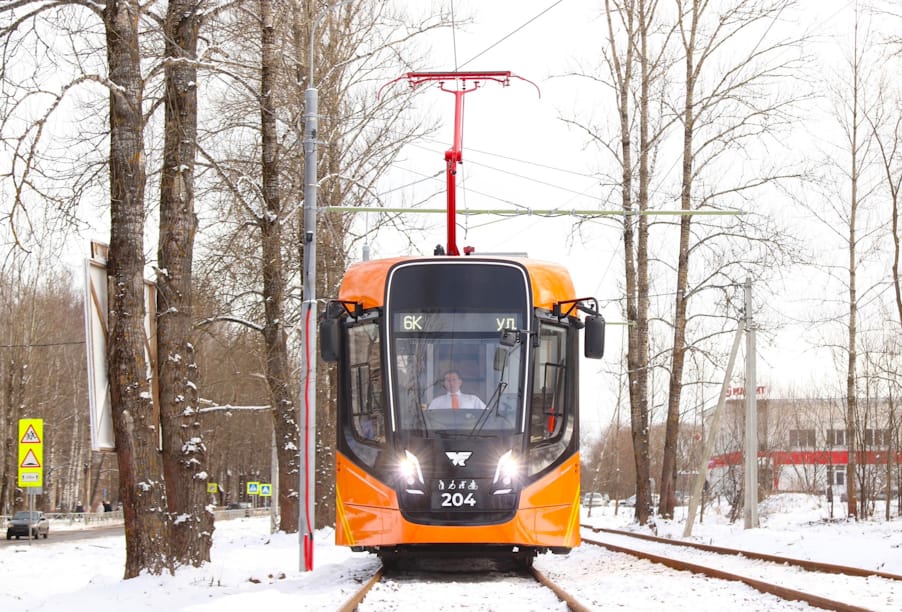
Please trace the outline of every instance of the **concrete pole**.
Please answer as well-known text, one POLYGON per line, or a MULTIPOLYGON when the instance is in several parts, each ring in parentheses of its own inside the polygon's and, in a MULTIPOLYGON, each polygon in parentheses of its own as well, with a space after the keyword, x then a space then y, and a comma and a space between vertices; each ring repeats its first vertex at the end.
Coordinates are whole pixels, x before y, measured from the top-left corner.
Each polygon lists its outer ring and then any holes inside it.
POLYGON ((692 530, 696 514, 698 510, 707 476, 708 465, 716 442, 716 437, 719 431, 719 422, 723 411, 735 361, 744 328, 745 322, 740 320, 726 368, 717 406, 709 427, 702 458, 698 467, 698 472, 691 493, 686 523, 684 527, 683 538, 692 536, 692 530))
POLYGON ((745 428, 744 470, 745 474, 744 485, 745 489, 744 504, 744 525, 746 529, 759 527, 757 508, 758 494, 757 462, 758 444, 758 435, 756 393, 756 364, 755 327, 752 316, 752 287, 750 278, 745 285, 745 305, 746 337, 747 345, 746 349, 745 428))

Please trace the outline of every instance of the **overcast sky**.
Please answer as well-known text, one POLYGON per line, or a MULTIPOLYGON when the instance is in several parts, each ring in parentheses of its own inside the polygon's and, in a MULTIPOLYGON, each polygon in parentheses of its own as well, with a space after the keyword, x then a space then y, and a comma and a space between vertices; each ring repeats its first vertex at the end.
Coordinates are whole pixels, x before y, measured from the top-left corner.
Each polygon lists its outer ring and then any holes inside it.
MULTIPOLYGON (((567 127, 561 119, 601 109, 613 113, 613 97, 599 97, 600 87, 589 88, 584 80, 564 76, 597 65, 606 27, 600 19, 601 0, 529 0, 513 2, 453 2, 456 19, 472 18, 470 23, 435 34, 425 70, 509 70, 539 86, 541 97, 531 84, 514 79, 509 88, 490 83, 466 97, 462 170, 458 177, 458 209, 617 209, 617 194, 600 186, 596 172, 612 162, 586 146, 585 135, 567 127)), ((579 295, 593 295, 604 303, 606 319, 616 324, 622 320, 616 303, 623 272, 619 226, 609 218, 586 221, 575 231, 573 218, 546 219, 535 215, 517 217, 461 217, 457 246, 472 245, 479 252, 515 252, 560 262, 571 268, 579 295)), ((792 135, 800 140, 787 149, 790 155, 810 149, 812 159, 832 147, 830 128, 819 125, 829 119, 831 110, 827 85, 830 78, 841 71, 850 45, 853 1, 804 1, 799 12, 783 15, 789 20, 768 33, 798 35, 805 30, 815 36, 803 50, 815 57, 811 72, 824 83, 815 85, 816 96, 792 135)), ((835 378, 828 352, 809 350, 805 329, 793 325, 777 334, 774 342, 758 334, 758 384, 773 388, 806 388, 815 393, 833 393, 822 381, 835 378)), ((451 146, 454 97, 435 88, 421 93, 419 105, 445 122, 436 140, 408 148, 386 186, 404 184, 428 174, 437 174, 428 207, 444 206, 443 152, 451 146)), ((812 305, 799 299, 829 299, 837 295, 817 297, 822 288, 804 271, 801 277, 791 277, 775 299, 768 296, 770 311, 785 314, 787 323, 809 311, 812 305)), ((434 245, 445 242, 444 218, 435 216, 418 222, 433 226, 423 238, 418 254, 430 254, 434 245)), ((593 394, 610 392, 613 382, 610 372, 591 372, 597 366, 591 363, 583 383, 593 394)), ((618 367, 622 326, 611 325, 605 369, 618 367)), ((801 225, 798 207, 767 194, 768 204, 791 224, 801 225)), ((395 255, 399 243, 381 235, 372 246, 372 257, 395 255)), ((384 204, 399 205, 416 201, 425 192, 392 194, 384 204)), ((660 171, 678 173, 678 161, 670 160, 660 171)), ((589 415, 590 419, 602 425, 609 415, 589 415)), ((407 2, 412 10, 427 10, 420 2, 407 2)), ((787 80, 786 87, 804 87, 801 81, 787 80)), ((664 202, 662 208, 678 208, 678 201, 664 202)), ((735 369, 744 369, 744 358, 741 354, 735 369)), ((841 254, 843 245, 837 245, 832 255, 841 254)), ((450 1, 432 3, 450 7, 450 1)))
MULTIPOLYGON (((514 79, 508 88, 491 83, 466 96, 462 167, 458 177, 458 209, 504 208, 513 211, 617 209, 617 193, 599 183, 599 171, 611 172, 611 160, 588 146, 585 134, 567 127, 561 117, 613 116, 614 101, 601 87, 567 75, 592 71, 599 63, 606 30, 601 15, 603 0, 553 0, 449 1, 394 0, 414 12, 428 13, 435 6, 453 7, 456 19, 470 22, 434 34, 423 70, 508 70, 530 82, 514 79)), ((584 370, 583 381, 586 392, 611 398, 587 416, 599 425, 608 421, 615 383, 612 372, 620 366, 622 319, 617 303, 623 271, 618 221, 608 218, 585 219, 577 228, 572 217, 549 219, 534 214, 515 217, 461 216, 457 246, 474 246, 477 253, 511 252, 559 262, 571 269, 578 294, 597 297, 609 322, 607 356, 600 371, 595 361, 584 370)), ((786 150, 810 150, 818 155, 836 140, 825 122, 830 115, 826 84, 841 69, 850 45, 853 1, 801 0, 802 12, 784 15, 790 21, 775 27, 787 35, 810 31, 818 36, 804 50, 818 58, 812 72, 824 81, 794 136, 800 139, 786 150)), ((420 93, 418 108, 445 123, 434 139, 408 147, 382 185, 384 206, 405 206, 434 193, 426 207, 445 206, 443 153, 452 143, 454 97, 433 87, 420 93), (431 175, 436 178, 414 190, 390 190, 431 175)), ((759 334, 758 382, 771 388, 791 385, 816 388, 831 367, 827 353, 808 351, 803 328, 796 326, 780 332, 772 343, 759 334)), ((412 222, 429 226, 410 251, 405 241, 386 233, 371 238, 371 257, 432 253, 434 246, 446 242, 443 216, 418 217, 412 222)), ((799 297, 820 299, 818 284, 805 274, 786 284, 781 295, 768 299, 769 310, 788 317, 803 316, 811 305, 798 303, 799 297)), ((773 199, 767 204, 794 223, 805 223, 792 203, 773 199)), ((674 178, 680 166, 673 156, 657 170, 665 176, 674 178)), ((660 198, 661 208, 678 208, 675 199, 660 198)), ((108 235, 99 222, 96 237, 104 241, 108 235)), ((362 214, 358 222, 365 227, 376 222, 362 214)), ((78 246, 78 259, 87 253, 87 245, 78 246)), ((803 86, 790 79, 786 87, 803 86)), ((359 246, 351 257, 361 257, 359 246)), ((741 356, 736 368, 744 368, 741 356)))

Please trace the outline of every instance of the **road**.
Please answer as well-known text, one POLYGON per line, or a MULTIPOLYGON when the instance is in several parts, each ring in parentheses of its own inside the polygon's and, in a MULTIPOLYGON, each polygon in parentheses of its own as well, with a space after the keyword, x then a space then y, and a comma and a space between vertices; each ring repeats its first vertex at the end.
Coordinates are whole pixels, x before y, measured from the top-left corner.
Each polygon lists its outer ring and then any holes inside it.
POLYGON ((123 532, 123 525, 100 526, 82 529, 73 529, 69 528, 54 530, 52 521, 51 523, 48 539, 40 538, 36 540, 26 538, 6 540, 4 532, 0 540, 0 549, 6 546, 21 544, 28 542, 34 545, 52 545, 55 541, 70 542, 78 540, 86 540, 115 535, 121 535, 123 532))

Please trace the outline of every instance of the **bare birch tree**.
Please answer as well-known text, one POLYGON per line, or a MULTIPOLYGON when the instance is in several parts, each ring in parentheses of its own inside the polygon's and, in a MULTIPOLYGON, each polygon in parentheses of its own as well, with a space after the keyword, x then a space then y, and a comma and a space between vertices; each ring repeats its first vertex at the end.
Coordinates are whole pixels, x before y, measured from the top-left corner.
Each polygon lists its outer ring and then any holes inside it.
POLYGON ((134 577, 145 571, 158 574, 170 567, 166 495, 162 462, 158 451, 159 425, 149 381, 144 342, 144 261, 145 167, 143 103, 144 85, 141 68, 140 35, 141 5, 135 0, 109 0, 103 8, 102 14, 106 37, 110 103, 109 107, 110 137, 109 175, 111 232, 108 267, 108 371, 126 536, 126 578, 134 577))
MULTIPOLYGON (((902 330, 902 277, 900 273, 900 229, 899 225, 900 189, 902 185, 902 105, 899 100, 900 91, 895 82, 889 75, 885 75, 881 82, 876 103, 873 109, 865 109, 864 113, 873 137, 883 176, 884 187, 890 204, 889 219, 889 238, 892 242, 891 271, 890 285, 893 289, 897 319, 902 330)), ((892 66, 892 62, 887 63, 892 66)))
POLYGON ((649 190, 652 154, 662 132, 653 128, 649 114, 654 83, 661 79, 666 68, 663 55, 667 47, 667 35, 654 56, 649 47, 649 38, 655 25, 658 2, 654 1, 614 2, 609 0, 605 2, 609 48, 607 65, 613 79, 619 119, 620 150, 616 151, 622 178, 620 189, 623 212, 623 230, 627 331, 627 382, 629 391, 631 426, 636 476, 636 518, 641 523, 647 522, 651 502, 649 456, 648 378, 649 374, 649 263, 648 250, 649 228, 649 190), (638 123, 638 143, 634 146, 632 138, 638 123), (622 30, 622 48, 618 48, 618 30, 622 30), (638 159, 638 173, 633 161, 634 148, 638 159), (634 189, 634 174, 639 187, 634 189), (634 99, 636 108, 631 109, 634 99))
MULTIPOLYGON (((885 177, 886 173, 881 160, 887 149, 882 151, 871 122, 886 116, 878 83, 885 62, 876 60, 881 56, 873 42, 873 29, 866 12, 856 5, 848 31, 848 52, 828 82, 832 109, 831 123, 836 136, 827 141, 833 147, 826 152, 818 182, 812 186, 819 199, 809 210, 840 248, 842 260, 832 261, 821 255, 820 272, 842 292, 834 307, 823 313, 822 317, 839 330, 828 342, 834 353, 838 377, 842 379, 846 441, 849 455, 846 477, 846 499, 848 516, 862 516, 861 476, 865 467, 859 465, 863 439, 860 427, 866 406, 862 401, 862 391, 867 389, 861 381, 862 346, 873 346, 884 332, 869 323, 880 319, 882 328, 889 308, 881 299, 891 285, 887 278, 890 267, 883 248, 890 236, 886 231, 890 206, 884 211, 885 177)), ((883 144, 890 142, 882 131, 883 144)))
MULTIPOLYGON (((896 459, 900 443, 900 433, 896 405, 899 396, 900 382, 898 358, 899 340, 902 336, 902 281, 900 277, 900 248, 899 201, 902 184, 902 107, 899 96, 900 92, 895 79, 883 73, 874 107, 864 111, 875 144, 879 167, 882 172, 884 191, 889 202, 889 237, 892 247, 889 284, 892 288, 897 326, 887 325, 882 331, 883 350, 877 355, 867 355, 868 359, 874 361, 875 376, 881 381, 876 387, 884 393, 879 397, 885 401, 888 412, 885 441, 886 468, 884 477, 885 507, 884 518, 889 521, 891 514, 891 502, 893 498, 893 477, 896 472, 896 459)), ((896 477, 897 508, 902 510, 902 483, 896 477)), ((899 66, 892 53, 883 66, 891 66, 887 72, 892 73, 892 66, 899 66)))
POLYGON ((881 178, 872 171, 878 154, 873 132, 866 119, 875 112, 874 77, 878 70, 872 62, 873 50, 864 13, 856 6, 850 30, 851 44, 843 71, 837 74, 832 90, 834 120, 840 133, 836 154, 831 156, 829 167, 836 175, 827 174, 823 183, 831 189, 824 200, 827 218, 819 211, 814 212, 839 240, 845 253, 845 261, 837 266, 836 275, 845 290, 844 312, 837 319, 842 322, 844 338, 836 344, 838 357, 843 363, 846 436, 849 455, 846 478, 847 512, 850 517, 861 517, 863 499, 860 494, 863 483, 858 461, 863 441, 861 424, 867 404, 861 404, 860 344, 868 341, 869 330, 860 328, 864 305, 875 292, 880 280, 875 277, 872 267, 875 259, 879 259, 879 241, 883 222, 877 220, 875 195, 881 178))
POLYGON ((74 507, 75 495, 83 494, 82 466, 89 461, 87 416, 82 409, 86 395, 86 378, 84 374, 84 342, 81 331, 82 311, 79 295, 71 288, 73 278, 57 266, 55 253, 46 250, 35 240, 47 237, 48 244, 54 241, 45 234, 36 235, 24 228, 18 235, 20 243, 4 256, 0 271, 0 418, 0 513, 9 514, 13 511, 27 508, 26 489, 18 489, 16 456, 18 418, 40 418, 44 420, 44 482, 36 503, 45 511, 74 507), (22 246, 29 246, 30 252, 22 251, 22 246))
MULTIPOLYGON (((662 514, 669 517, 673 512, 684 363, 689 350, 716 366, 726 358, 712 348, 719 332, 706 322, 717 317, 736 317, 729 307, 740 276, 792 258, 791 238, 763 216, 750 212, 747 219, 694 221, 692 215, 743 206, 756 190, 797 174, 783 167, 744 164, 741 171, 731 173, 729 155, 747 156, 787 123, 794 97, 768 93, 781 79, 794 74, 800 63, 795 40, 771 40, 767 33, 789 2, 712 4, 705 2, 677 3, 675 13, 655 2, 606 2, 609 49, 605 56, 617 102, 618 143, 604 145, 600 129, 574 122, 616 160, 618 188, 624 211, 626 314, 629 324, 627 353, 636 461, 648 452, 647 432, 654 395, 651 374, 669 355, 666 432, 659 488, 662 514), (667 139, 679 125, 682 171, 679 182, 680 217, 676 258, 663 255, 674 223, 647 220, 661 204, 651 205, 652 193, 659 199, 669 190, 663 180, 654 176, 654 166, 672 152, 667 139), (650 297, 652 264, 675 271, 674 302, 650 297), (669 325, 673 338, 669 346, 652 352, 652 344, 662 340, 649 332, 651 319, 669 325), (695 314, 688 307, 690 298, 706 293, 724 296, 720 304, 712 298, 698 300, 705 312, 695 314), (649 252, 650 234, 658 236, 656 253, 649 252), (673 94, 672 81, 682 82, 683 92, 673 94), (684 68, 680 76, 671 68, 681 63, 684 68), (654 105, 669 105, 669 114, 654 105), (615 31, 623 38, 617 49, 615 31)), ((650 474, 637 474, 637 494, 651 482, 650 474)), ((640 504, 636 515, 641 517, 645 504, 640 504)))
MULTIPOLYGON (((94 141, 82 147, 108 140, 107 178, 100 178, 99 166, 88 166, 69 193, 79 198, 88 190, 109 190, 110 238, 108 265, 107 361, 119 473, 120 496, 126 523, 126 578, 145 572, 158 573, 183 563, 170 557, 172 516, 159 446, 167 424, 161 422, 159 406, 155 406, 150 380, 150 364, 146 355, 144 265, 145 193, 147 184, 145 95, 144 54, 153 50, 152 6, 128 0, 111 0, 101 3, 71 1, 20 0, 0 6, 7 49, 16 50, 4 58, 6 70, 29 38, 43 41, 39 33, 56 29, 67 34, 73 77, 55 92, 45 87, 37 70, 18 100, 49 98, 35 114, 23 105, 17 118, 26 126, 15 140, 13 183, 18 185, 16 203, 24 211, 28 206, 29 188, 61 178, 44 153, 42 138, 50 138, 44 128, 71 91, 91 83, 105 86, 108 97, 108 128, 94 134, 84 130, 94 141), (99 24, 103 27, 100 40, 91 28, 99 24)), ((174 356, 171 347, 185 342, 164 322, 166 358, 174 356)), ((171 306, 178 291, 189 300, 172 307, 190 305, 190 293, 177 277, 175 291, 165 296, 171 306)), ((181 201, 184 191, 166 178, 163 191, 181 201)), ((176 276, 183 272, 184 260, 168 259, 167 247, 184 245, 161 246, 176 276)), ((177 144, 167 152, 169 162, 184 160, 177 144)), ((184 42, 175 26, 168 32, 176 46, 184 42)), ((164 446, 181 454, 184 446, 166 439, 164 446)), ((174 168, 179 179, 185 176, 180 166, 174 168)), ((179 483, 172 481, 168 487, 178 491, 179 483)), ((176 122, 186 117, 169 115, 176 122)), ((170 389, 168 376, 163 390, 170 389)), ((164 232, 171 228, 164 222, 164 232)), ((190 271, 190 248, 187 263, 190 271)))
POLYGON ((162 25, 164 44, 163 70, 164 139, 160 185, 159 232, 157 255, 157 360, 158 394, 163 442, 163 463, 166 479, 170 528, 171 559, 173 564, 198 566, 209 560, 214 527, 212 514, 207 508, 207 450, 198 413, 197 369, 193 337, 192 265, 197 221, 194 210, 194 183, 197 131, 198 38, 206 2, 202 0, 169 0, 162 25))
POLYGON ((664 457, 660 487, 661 515, 673 516, 676 459, 685 358, 691 343, 687 339, 690 299, 717 278, 730 283, 728 268, 765 270, 763 252, 751 257, 742 251, 755 243, 777 257, 786 247, 775 228, 757 227, 754 223, 739 221, 737 229, 713 226, 713 233, 704 239, 691 213, 701 209, 716 209, 733 199, 737 204, 762 187, 794 176, 793 172, 782 168, 758 168, 716 178, 710 174, 729 155, 741 155, 745 149, 763 145, 789 117, 791 106, 803 95, 799 92, 788 95, 777 94, 782 80, 798 75, 800 39, 770 37, 771 29, 778 24, 784 11, 793 5, 792 0, 735 0, 726 4, 697 0, 677 0, 677 18, 683 65, 683 91, 675 110, 682 126, 682 137, 679 235, 677 253, 673 334, 664 457), (701 271, 700 282, 691 283, 692 254, 707 251, 716 258, 718 268, 701 271), (747 244, 730 252, 714 244, 730 235, 743 237, 747 244))
POLYGON ((287 281, 282 255, 284 240, 282 229, 284 224, 283 195, 280 179, 283 172, 278 129, 277 96, 281 63, 273 3, 268 0, 260 0, 261 62, 260 95, 261 130, 261 197, 265 213, 260 220, 264 314, 263 336, 266 354, 266 378, 270 389, 274 437, 278 459, 280 526, 283 531, 294 532, 298 531, 299 509, 299 497, 297 493, 297 476, 300 472, 299 450, 300 446, 296 396, 293 390, 285 314, 287 281))
POLYGON ((857 432, 858 403, 857 372, 857 348, 858 290, 857 283, 858 261, 857 249, 859 240, 857 227, 859 207, 861 203, 859 192, 860 170, 860 158, 863 145, 859 136, 859 127, 863 119, 859 105, 861 101, 861 59, 858 41, 858 19, 856 13, 851 79, 851 109, 847 133, 850 157, 849 164, 848 234, 847 240, 848 252, 848 303, 847 340, 846 405, 846 419, 848 446, 847 480, 847 500, 848 516, 853 517, 859 516, 857 505, 856 477, 858 437, 857 432))

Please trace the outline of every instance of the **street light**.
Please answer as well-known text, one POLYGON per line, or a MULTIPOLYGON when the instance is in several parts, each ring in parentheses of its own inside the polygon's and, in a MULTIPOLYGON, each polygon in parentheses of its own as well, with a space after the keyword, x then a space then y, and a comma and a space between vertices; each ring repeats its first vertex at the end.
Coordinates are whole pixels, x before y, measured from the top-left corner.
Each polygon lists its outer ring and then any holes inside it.
POLYGON ((304 454, 300 474, 300 506, 299 529, 301 544, 301 571, 313 571, 313 537, 315 525, 315 502, 316 380, 316 236, 317 210, 317 163, 318 93, 314 83, 314 46, 316 29, 329 12, 341 6, 349 4, 352 0, 343 0, 324 8, 316 17, 311 28, 308 60, 309 64, 308 86, 305 92, 304 181, 304 268, 302 313, 303 331, 302 370, 300 420, 302 430, 304 454))

